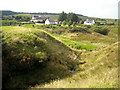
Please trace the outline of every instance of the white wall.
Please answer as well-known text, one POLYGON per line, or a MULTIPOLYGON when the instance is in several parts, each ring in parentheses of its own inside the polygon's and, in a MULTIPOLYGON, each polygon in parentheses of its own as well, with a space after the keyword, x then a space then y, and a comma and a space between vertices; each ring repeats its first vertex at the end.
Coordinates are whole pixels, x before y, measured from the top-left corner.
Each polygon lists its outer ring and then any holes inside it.
POLYGON ((90 23, 89 23, 85 21, 84 24, 87 25, 94 25, 96 23, 94 21, 90 23))
POLYGON ((45 22, 45 24, 55 24, 55 22, 51 22, 47 19, 45 22))

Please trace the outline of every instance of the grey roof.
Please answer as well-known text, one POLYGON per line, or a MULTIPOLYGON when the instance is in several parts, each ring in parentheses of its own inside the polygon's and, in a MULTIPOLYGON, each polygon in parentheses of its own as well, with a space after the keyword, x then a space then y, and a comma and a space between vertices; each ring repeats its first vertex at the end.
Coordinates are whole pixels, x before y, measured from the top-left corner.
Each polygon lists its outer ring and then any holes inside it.
POLYGON ((32 16, 35 18, 31 20, 41 20, 39 19, 43 20, 47 19, 47 17, 36 16, 32 16))
POLYGON ((84 22, 91 23, 95 21, 91 19, 88 19, 84 22))
POLYGON ((85 20, 91 22, 95 20, 89 19, 85 20))
POLYGON ((51 22, 53 22, 55 21, 51 18, 49 18, 47 19, 51 22))

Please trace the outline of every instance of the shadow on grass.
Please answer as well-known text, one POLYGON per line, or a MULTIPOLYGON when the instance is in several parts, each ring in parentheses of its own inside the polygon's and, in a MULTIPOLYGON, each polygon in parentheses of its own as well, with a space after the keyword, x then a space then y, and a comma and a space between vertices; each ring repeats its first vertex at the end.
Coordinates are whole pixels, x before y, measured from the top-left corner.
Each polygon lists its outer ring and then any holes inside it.
POLYGON ((5 83, 3 83, 3 88, 27 88, 25 89, 32 87, 34 87, 36 85, 42 85, 46 83, 48 83, 56 79, 60 79, 64 78, 69 77, 76 73, 78 71, 73 71, 73 69, 60 63, 58 64, 51 62, 53 61, 49 61, 46 63, 47 62, 40 64, 41 65, 35 67, 34 69, 27 71, 23 70, 25 71, 18 72, 20 71, 16 72, 18 71, 11 73, 14 75, 10 77, 10 75, 7 79, 7 82, 5 83))
POLYGON ((22 34, 24 35, 17 33, 18 34, 14 35, 22 38, 15 41, 11 39, 13 35, 11 35, 10 39, 9 39, 5 37, 5 39, 3 43, 2 42, 3 48, 2 46, 3 58, 3 88, 28 88, 34 86, 38 84, 40 85, 51 81, 57 79, 61 79, 72 75, 71 71, 74 71, 78 65, 78 63, 76 59, 77 56, 75 52, 74 52, 68 47, 48 34, 44 32, 38 31, 33 32, 35 33, 29 34, 22 34))

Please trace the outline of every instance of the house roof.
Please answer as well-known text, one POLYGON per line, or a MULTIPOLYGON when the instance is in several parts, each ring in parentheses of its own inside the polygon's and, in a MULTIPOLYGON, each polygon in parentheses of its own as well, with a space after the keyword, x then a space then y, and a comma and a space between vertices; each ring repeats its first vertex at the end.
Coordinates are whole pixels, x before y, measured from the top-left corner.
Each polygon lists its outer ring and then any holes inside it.
POLYGON ((53 22, 55 21, 51 18, 49 18, 47 19, 51 22, 53 22))
POLYGON ((92 22, 95 20, 89 19, 85 20, 87 21, 92 22))
POLYGON ((88 19, 84 22, 89 23, 93 23, 95 21, 91 19, 88 19))
POLYGON ((43 20, 47 19, 47 17, 35 16, 31 17, 33 18, 33 17, 35 18, 31 20, 43 20))

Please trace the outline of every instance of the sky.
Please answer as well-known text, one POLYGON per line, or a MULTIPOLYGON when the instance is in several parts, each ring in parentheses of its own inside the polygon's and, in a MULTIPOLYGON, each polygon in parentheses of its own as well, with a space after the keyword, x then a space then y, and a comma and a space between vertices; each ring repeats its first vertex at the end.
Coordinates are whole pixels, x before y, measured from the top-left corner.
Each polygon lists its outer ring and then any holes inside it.
POLYGON ((63 11, 67 13, 72 12, 79 14, 80 14, 91 17, 108 18, 118 18, 118 3, 120 0, 1 0, 0 10, 9 10, 19 12, 42 12, 57 13, 61 13, 63 11))

